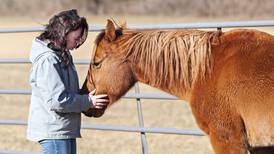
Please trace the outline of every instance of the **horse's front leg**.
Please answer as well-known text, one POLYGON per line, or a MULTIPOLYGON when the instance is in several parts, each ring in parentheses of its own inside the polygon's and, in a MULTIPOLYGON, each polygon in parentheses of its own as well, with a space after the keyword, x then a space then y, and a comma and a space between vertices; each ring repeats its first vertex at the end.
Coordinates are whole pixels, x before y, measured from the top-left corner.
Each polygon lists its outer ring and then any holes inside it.
POLYGON ((246 154, 248 153, 248 149, 244 137, 241 132, 237 132, 228 130, 229 131, 223 130, 221 130, 217 128, 211 128, 209 134, 211 144, 215 153, 218 154, 246 154))
POLYGON ((215 154, 248 154, 248 143, 247 141, 245 127, 241 117, 227 106, 222 106, 221 103, 210 103, 203 101, 199 100, 198 103, 192 102, 191 105, 193 113, 199 127, 209 136, 211 144, 215 154))

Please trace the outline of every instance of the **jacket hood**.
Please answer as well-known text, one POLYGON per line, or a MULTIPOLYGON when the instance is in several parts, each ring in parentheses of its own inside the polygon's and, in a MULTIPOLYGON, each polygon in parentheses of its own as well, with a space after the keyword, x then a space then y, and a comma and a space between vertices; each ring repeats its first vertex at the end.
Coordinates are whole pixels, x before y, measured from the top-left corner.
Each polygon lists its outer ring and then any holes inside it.
POLYGON ((35 38, 32 43, 32 46, 30 51, 30 55, 29 60, 30 58, 31 63, 33 63, 39 59, 43 55, 47 53, 53 53, 55 52, 51 49, 47 47, 47 43, 42 41, 37 38, 35 38))

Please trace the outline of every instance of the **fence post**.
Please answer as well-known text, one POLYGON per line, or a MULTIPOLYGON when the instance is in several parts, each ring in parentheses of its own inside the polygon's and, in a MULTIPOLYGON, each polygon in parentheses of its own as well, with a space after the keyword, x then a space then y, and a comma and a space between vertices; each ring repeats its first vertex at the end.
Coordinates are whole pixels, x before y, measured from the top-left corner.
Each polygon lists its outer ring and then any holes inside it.
MULTIPOLYGON (((137 107, 138 112, 138 116, 139 126, 143 128, 144 126, 143 116, 142 112, 141 99, 136 97, 137 107)), ((141 132, 140 134, 141 134, 142 152, 144 154, 148 154, 148 149, 146 137, 145 132, 141 132)), ((135 93, 139 94, 140 92, 139 85, 137 82, 134 87, 135 87, 135 93)))

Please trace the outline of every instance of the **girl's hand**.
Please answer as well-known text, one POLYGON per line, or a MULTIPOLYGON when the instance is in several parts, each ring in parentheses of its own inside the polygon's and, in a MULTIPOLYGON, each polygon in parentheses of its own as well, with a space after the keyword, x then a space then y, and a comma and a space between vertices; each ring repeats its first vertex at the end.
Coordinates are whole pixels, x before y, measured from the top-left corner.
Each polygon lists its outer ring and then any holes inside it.
POLYGON ((105 109, 107 106, 109 102, 109 100, 106 94, 94 95, 96 90, 96 89, 94 90, 93 91, 89 93, 89 98, 91 102, 92 103, 94 108, 99 109, 105 109))

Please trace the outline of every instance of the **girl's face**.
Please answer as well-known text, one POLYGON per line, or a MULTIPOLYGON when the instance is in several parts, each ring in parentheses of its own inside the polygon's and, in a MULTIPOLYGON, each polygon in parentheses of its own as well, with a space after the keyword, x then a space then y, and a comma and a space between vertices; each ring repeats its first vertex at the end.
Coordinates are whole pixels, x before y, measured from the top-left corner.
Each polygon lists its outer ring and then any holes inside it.
POLYGON ((70 50, 74 49, 77 45, 81 38, 82 28, 79 28, 75 30, 68 33, 66 37, 66 48, 70 50))

